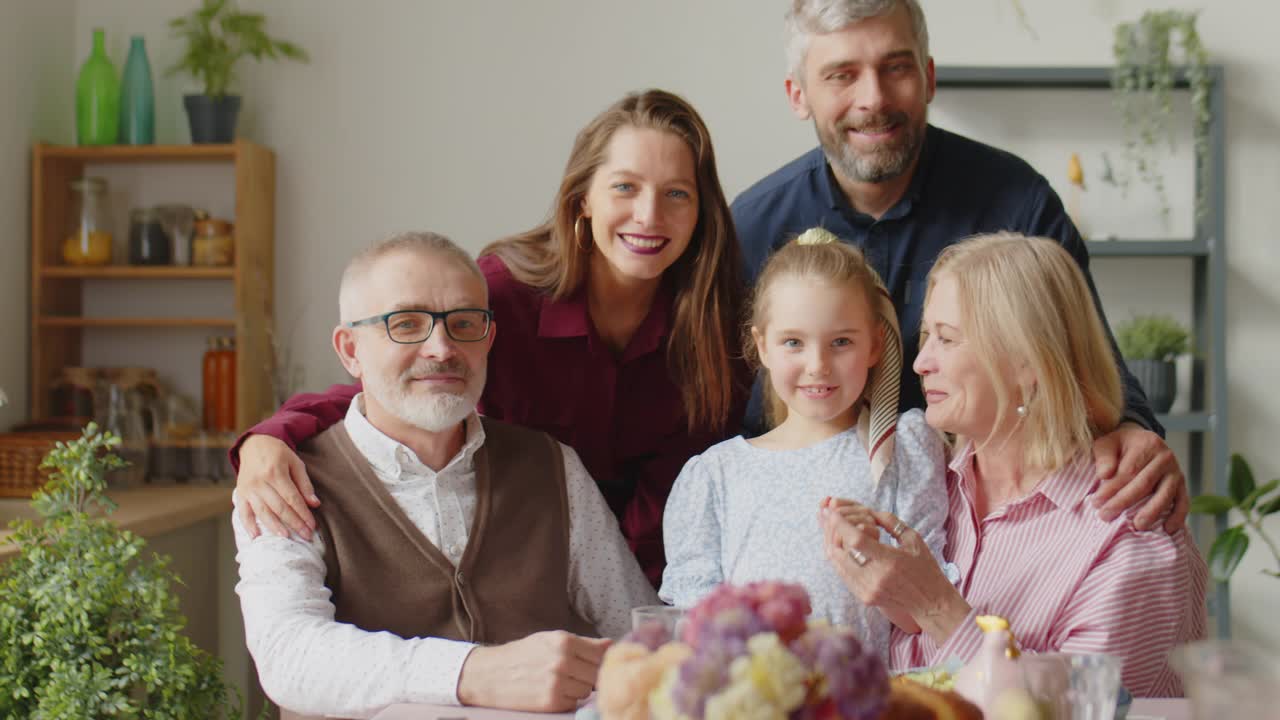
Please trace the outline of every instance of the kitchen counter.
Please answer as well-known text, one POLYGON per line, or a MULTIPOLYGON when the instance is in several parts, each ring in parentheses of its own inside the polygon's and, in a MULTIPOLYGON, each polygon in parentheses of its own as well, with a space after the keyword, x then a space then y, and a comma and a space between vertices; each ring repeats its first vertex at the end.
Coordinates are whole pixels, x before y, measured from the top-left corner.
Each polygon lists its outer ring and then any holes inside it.
MULTIPOLYGON (((119 505, 110 517, 118 526, 147 538, 166 534, 220 515, 228 517, 232 507, 230 486, 193 485, 164 485, 107 491, 108 496, 119 505)), ((9 520, 16 518, 35 518, 36 514, 28 499, 0 499, 0 562, 18 553, 17 547, 6 540, 12 533, 8 526, 9 520)))

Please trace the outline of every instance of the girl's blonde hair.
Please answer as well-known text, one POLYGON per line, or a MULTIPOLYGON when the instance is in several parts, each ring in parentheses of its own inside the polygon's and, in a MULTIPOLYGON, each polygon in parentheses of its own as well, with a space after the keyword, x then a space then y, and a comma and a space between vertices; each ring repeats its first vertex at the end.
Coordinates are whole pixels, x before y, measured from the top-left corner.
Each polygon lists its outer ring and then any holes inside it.
POLYGON ((673 311, 666 356, 674 380, 680 389, 690 431, 727 429, 734 400, 743 389, 736 386, 732 343, 744 293, 743 262, 729 207, 721 187, 709 131, 697 111, 682 97, 657 89, 629 94, 603 111, 578 133, 548 220, 524 233, 492 243, 479 254, 499 256, 518 281, 542 291, 557 301, 573 295, 584 284, 593 243, 588 222, 582 222, 582 207, 595 171, 607 160, 609 143, 621 128, 654 129, 673 134, 685 141, 694 158, 699 204, 698 219, 689 246, 664 274, 663 281, 674 292, 673 311))
POLYGON ((1026 407, 1022 420, 1025 463, 1030 467, 1049 471, 1067 464, 1076 454, 1090 447, 1094 439, 1116 428, 1124 408, 1121 382, 1115 358, 1083 272, 1069 253, 1057 241, 1007 232, 973 236, 942 251, 931 271, 925 298, 926 306, 939 279, 944 275, 955 280, 966 342, 974 350, 995 389, 998 409, 995 427, 1003 427, 1014 404, 1026 407), (1025 365, 1037 382, 1034 388, 1018 387, 1011 371, 1025 365))
MULTIPOLYGON (((865 307, 870 316, 873 333, 881 331, 875 312, 877 296, 881 283, 878 273, 868 264, 862 250, 843 242, 828 230, 816 228, 807 231, 774 252, 767 261, 758 278, 751 296, 749 318, 744 328, 743 347, 745 357, 762 375, 766 426, 772 428, 787 418, 787 407, 773 390, 768 371, 763 366, 752 331, 753 327, 763 336, 767 327, 770 310, 770 291, 779 279, 795 278, 854 289, 865 301, 865 307)), ((869 377, 864 392, 873 385, 869 377)), ((884 342, 878 336, 875 342, 884 342)))

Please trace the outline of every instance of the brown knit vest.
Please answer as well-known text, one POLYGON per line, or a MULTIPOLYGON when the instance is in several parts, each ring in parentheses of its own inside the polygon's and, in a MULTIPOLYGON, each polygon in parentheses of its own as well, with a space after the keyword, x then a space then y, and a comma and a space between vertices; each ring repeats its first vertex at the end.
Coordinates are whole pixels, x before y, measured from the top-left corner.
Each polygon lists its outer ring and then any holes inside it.
MULTIPOLYGON (((539 631, 558 629, 594 637, 598 632, 572 609, 568 595, 568 516, 563 457, 557 442, 546 434, 481 417, 486 439, 474 455, 477 504, 467 544, 457 568, 414 526, 352 442, 341 421, 301 446, 298 453, 323 504, 315 513, 325 545, 326 585, 332 592, 336 620, 369 631, 387 631, 404 638, 436 637, 494 645, 509 642, 539 631)), ((303 717, 283 710, 282 719, 303 717)))

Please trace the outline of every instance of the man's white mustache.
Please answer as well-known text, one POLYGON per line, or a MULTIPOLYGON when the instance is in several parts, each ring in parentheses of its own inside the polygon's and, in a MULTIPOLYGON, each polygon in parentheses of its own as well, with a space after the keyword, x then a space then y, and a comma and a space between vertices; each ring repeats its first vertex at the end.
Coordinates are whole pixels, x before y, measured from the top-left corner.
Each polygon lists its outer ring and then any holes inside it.
POLYGON ((465 379, 469 377, 470 373, 466 365, 459 361, 445 363, 431 362, 416 364, 402 374, 401 379, 407 381, 417 377, 440 374, 451 374, 458 375, 465 379))

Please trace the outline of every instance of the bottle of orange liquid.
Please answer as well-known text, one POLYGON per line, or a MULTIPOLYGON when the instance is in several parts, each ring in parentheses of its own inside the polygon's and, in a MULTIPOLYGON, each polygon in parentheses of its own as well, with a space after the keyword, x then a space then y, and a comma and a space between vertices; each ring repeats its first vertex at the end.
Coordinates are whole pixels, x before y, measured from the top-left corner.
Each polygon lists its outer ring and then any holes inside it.
POLYGON ((216 430, 217 424, 217 356, 220 337, 208 337, 207 342, 207 348, 203 356, 202 365, 202 393, 203 425, 206 430, 211 431, 216 430))
POLYGON ((218 430, 222 432, 234 432, 236 428, 236 350, 234 337, 227 337, 223 339, 221 351, 217 360, 217 408, 218 430))

